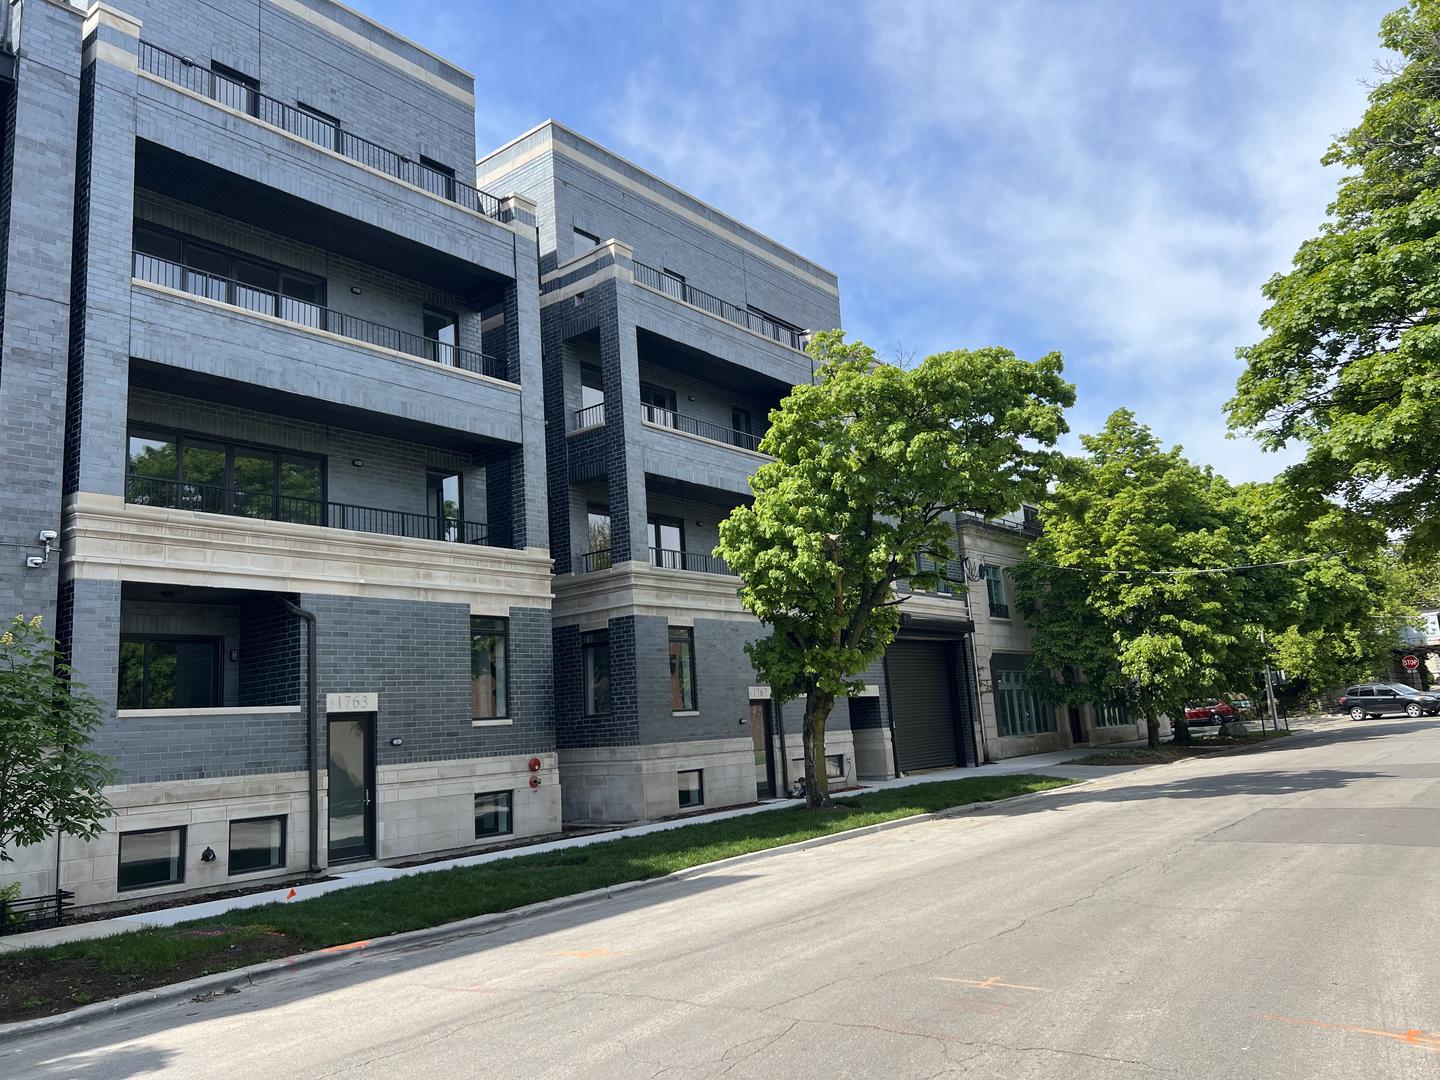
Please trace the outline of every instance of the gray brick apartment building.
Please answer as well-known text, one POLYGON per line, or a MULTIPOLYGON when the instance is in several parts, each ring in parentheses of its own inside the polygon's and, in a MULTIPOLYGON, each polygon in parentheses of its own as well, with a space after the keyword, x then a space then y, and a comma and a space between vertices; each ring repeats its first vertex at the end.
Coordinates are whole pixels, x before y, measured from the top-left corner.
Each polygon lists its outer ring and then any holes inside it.
MULTIPOLYGON (((0 876, 35 896, 63 886, 87 906, 252 884, 334 866, 465 850, 583 822, 649 819, 783 793, 800 774, 799 705, 775 708, 742 649, 761 629, 736 601, 737 580, 713 554, 719 520, 747 498, 769 409, 811 373, 808 334, 841 324, 836 275, 553 121, 476 161, 474 81, 466 72, 332 0, 127 0, 126 5, 0 0, 8 19, 0 59, 0 321, 0 614, 40 614, 108 713, 97 744, 122 770, 106 832, 93 843, 66 837, 20 851, 0 876)), ((984 738, 969 602, 961 592, 912 596, 901 637, 829 725, 834 783, 975 761, 984 738)), ((995 730, 987 753, 1001 757, 1007 732, 995 730)))

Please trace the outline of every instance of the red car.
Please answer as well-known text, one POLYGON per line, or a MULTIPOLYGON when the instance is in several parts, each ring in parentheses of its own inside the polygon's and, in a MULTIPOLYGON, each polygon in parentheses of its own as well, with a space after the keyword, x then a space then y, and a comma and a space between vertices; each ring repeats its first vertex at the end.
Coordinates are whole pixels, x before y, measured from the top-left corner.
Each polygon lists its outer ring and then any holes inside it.
POLYGON ((1221 723, 1238 718, 1237 710, 1228 702, 1215 698, 1207 698, 1189 702, 1185 710, 1185 717, 1188 722, 1201 724, 1221 723))

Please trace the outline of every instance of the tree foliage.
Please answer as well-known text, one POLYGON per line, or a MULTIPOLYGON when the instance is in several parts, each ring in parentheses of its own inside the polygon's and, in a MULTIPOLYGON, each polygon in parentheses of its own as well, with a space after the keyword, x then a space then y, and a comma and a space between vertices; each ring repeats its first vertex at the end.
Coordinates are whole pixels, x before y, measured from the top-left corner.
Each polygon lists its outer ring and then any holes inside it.
POLYGON ((774 412, 760 450, 776 459, 760 467, 751 481, 755 503, 737 508, 721 526, 718 553, 743 580, 739 598, 772 632, 747 646, 753 665, 779 702, 806 697, 804 732, 807 801, 811 807, 829 806, 824 765, 824 727, 837 698, 864 689, 857 677, 883 653, 900 622, 894 582, 907 578, 917 588, 935 588, 941 579, 931 566, 954 558, 954 512, 968 510, 995 517, 1041 495, 1061 456, 1051 448, 1067 429, 1062 412, 1074 402, 1074 388, 1063 380, 1059 353, 1030 364, 999 348, 941 353, 908 370, 879 363, 873 350, 836 332, 817 334, 809 350, 819 363, 814 384, 796 387, 774 412))
POLYGON ((1272 450, 1298 440, 1308 448, 1304 461, 1286 470, 1282 483, 1323 531, 1351 546, 1377 540, 1370 523, 1405 535, 1412 554, 1440 551, 1440 264, 1440 1, 1412 0, 1410 6, 1383 19, 1380 40, 1401 58, 1374 89, 1360 124, 1340 137, 1323 160, 1348 168, 1319 236, 1302 243, 1290 273, 1273 277, 1265 286, 1264 340, 1237 353, 1247 364, 1228 409, 1232 428, 1254 435, 1272 450))
POLYGON ((90 749, 94 732, 103 724, 103 703, 69 680, 69 672, 37 617, 29 621, 17 616, 0 636, 0 861, 12 861, 12 849, 33 845, 58 831, 91 840, 98 835, 111 810, 102 789, 116 780, 117 773, 108 759, 90 749))
POLYGON ((1151 746, 1158 745, 1161 714, 1180 719, 1187 699, 1221 693, 1248 682, 1247 669, 1257 661, 1258 643, 1246 627, 1273 614, 1284 602, 1272 575, 1189 573, 1183 571, 1254 563, 1239 519, 1231 486, 1211 470, 1190 464, 1176 446, 1167 452, 1127 409, 1112 413, 1100 435, 1080 437, 1087 456, 1072 463, 1063 480, 1040 505, 1044 530, 1011 573, 1017 584, 1017 600, 1034 635, 1031 674, 1046 697, 1074 703, 1121 704, 1145 718, 1151 746))

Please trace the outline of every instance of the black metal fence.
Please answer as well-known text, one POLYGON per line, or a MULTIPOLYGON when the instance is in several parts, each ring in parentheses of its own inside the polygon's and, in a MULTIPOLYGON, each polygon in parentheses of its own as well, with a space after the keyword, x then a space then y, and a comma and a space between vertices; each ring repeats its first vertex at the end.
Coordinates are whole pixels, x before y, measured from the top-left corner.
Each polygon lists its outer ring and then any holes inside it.
POLYGON ((508 364, 505 360, 363 319, 278 293, 190 268, 171 261, 135 252, 133 274, 138 279, 254 312, 441 364, 508 381, 508 364))
POLYGON ((14 900, 0 899, 0 935, 17 933, 54 927, 60 925, 66 912, 73 906, 74 893, 63 889, 51 894, 33 898, 14 900))
POLYGON ((491 218, 499 215, 499 199, 456 178, 451 172, 437 169, 362 138, 341 127, 339 122, 268 97, 253 88, 201 66, 189 58, 140 42, 137 63, 142 70, 284 130, 303 139, 491 218))
POLYGON ((634 277, 637 282, 704 310, 720 318, 746 328, 797 350, 805 350, 809 341, 809 333, 773 321, 749 310, 722 300, 693 287, 678 277, 636 262, 633 266, 634 277))
POLYGON ((644 420, 659 426, 671 428, 754 452, 758 452, 762 436, 752 434, 652 405, 644 404, 642 408, 644 420))
POLYGON ((126 502, 134 504, 341 529, 401 537, 436 540, 496 547, 511 547, 511 529, 457 518, 343 504, 276 494, 132 475, 127 479, 126 502))
POLYGON ((605 421, 605 407, 603 402, 576 411, 574 415, 575 424, 574 431, 589 427, 603 425, 605 421))
POLYGON ((587 573, 610 568, 612 564, 611 549, 602 549, 575 556, 575 573, 587 573))
POLYGON ((651 547, 649 551, 651 564, 658 567, 696 572, 729 575, 733 573, 722 559, 701 553, 651 547))

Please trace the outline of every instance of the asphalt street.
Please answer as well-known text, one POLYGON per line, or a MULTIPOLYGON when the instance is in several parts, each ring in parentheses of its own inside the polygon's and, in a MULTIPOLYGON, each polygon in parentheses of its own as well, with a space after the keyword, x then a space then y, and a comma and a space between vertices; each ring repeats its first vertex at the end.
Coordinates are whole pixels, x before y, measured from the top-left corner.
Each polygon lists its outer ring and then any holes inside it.
POLYGON ((155 1075, 236 1080, 345 1076, 372 1078, 752 1078, 926 1077, 1061 1078, 1168 1076, 1207 1078, 1402 1078, 1440 1075, 1440 720, 1334 721, 1259 752, 1150 768, 973 815, 918 824, 638 890, 625 897, 518 921, 482 935, 293 973, 208 1001, 165 1006, 0 1045, 0 1076, 102 1080, 155 1075))

